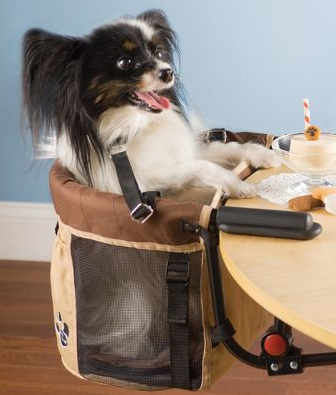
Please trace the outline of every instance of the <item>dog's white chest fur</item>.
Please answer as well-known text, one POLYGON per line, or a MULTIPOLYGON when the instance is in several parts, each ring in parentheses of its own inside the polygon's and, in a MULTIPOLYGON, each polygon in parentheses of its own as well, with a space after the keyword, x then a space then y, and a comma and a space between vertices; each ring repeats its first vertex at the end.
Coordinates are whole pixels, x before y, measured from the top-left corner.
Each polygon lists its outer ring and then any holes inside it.
MULTIPOLYGON (((104 162, 100 165, 93 149, 91 159, 92 159, 93 187, 96 189, 120 194, 121 191, 114 166, 109 156, 108 147, 119 138, 123 141, 128 141, 125 145, 132 168, 141 190, 165 190, 171 186, 171 179, 174 175, 174 169, 193 160, 195 156, 196 147, 195 138, 191 129, 183 117, 172 109, 164 111, 159 114, 154 114, 129 106, 111 109, 104 117, 99 126, 100 137, 106 149, 104 156, 104 162)), ((74 153, 69 150, 69 146, 66 142, 66 133, 58 143, 57 155, 64 166, 70 169, 81 183, 86 183, 84 178, 80 173, 75 165, 74 153)))
MULTIPOLYGON (((195 158, 196 144, 192 131, 183 118, 172 110, 161 113, 156 117, 150 116, 148 125, 139 133, 135 137, 133 141, 127 145, 127 151, 135 174, 140 185, 147 190, 154 190, 158 189, 162 191, 166 190, 171 185, 169 180, 174 179, 174 171, 182 165, 191 161, 195 158)), ((178 177, 178 171, 175 176, 178 177)))
MULTIPOLYGON (((255 195, 256 191, 255 186, 241 181, 230 171, 224 168, 236 166, 241 160, 245 160, 255 167, 267 167, 280 164, 274 153, 257 144, 218 143, 202 144, 198 141, 193 130, 181 115, 173 109, 165 110, 158 114, 145 111, 132 106, 125 106, 120 108, 112 108, 106 112, 99 125, 98 130, 101 141, 106 148, 103 162, 99 162, 95 151, 91 149, 91 159, 93 187, 98 190, 122 194, 115 168, 109 156, 108 147, 114 144, 116 140, 127 141, 125 145, 132 168, 140 188, 143 191, 155 190, 163 193, 180 190, 186 186, 207 187, 218 189, 237 197, 246 197, 255 195)), ((86 184, 86 180, 78 169, 76 161, 76 155, 67 140, 67 133, 63 133, 58 141, 57 154, 63 165, 68 168, 81 183, 86 184)))

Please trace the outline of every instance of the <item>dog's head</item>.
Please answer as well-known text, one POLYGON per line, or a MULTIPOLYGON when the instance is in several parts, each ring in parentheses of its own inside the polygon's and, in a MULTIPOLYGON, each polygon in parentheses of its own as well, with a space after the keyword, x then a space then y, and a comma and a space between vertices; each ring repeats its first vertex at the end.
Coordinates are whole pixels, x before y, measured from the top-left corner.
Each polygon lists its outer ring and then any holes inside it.
POLYGON ((175 35, 162 11, 154 10, 142 14, 135 18, 126 17, 94 30, 91 34, 83 38, 64 37, 34 28, 25 34, 23 49, 23 86, 25 107, 35 142, 39 141, 41 134, 47 134, 52 131, 59 135, 66 132, 71 145, 77 155, 79 166, 88 180, 90 176, 90 148, 94 148, 100 157, 104 148, 97 131, 97 125, 107 111, 124 106, 131 106, 137 110, 155 114, 169 109, 171 103, 181 109, 179 90, 175 75, 174 54, 178 50, 175 35))
POLYGON ((174 34, 162 12, 152 11, 131 19, 122 19, 113 24, 95 30, 89 39, 89 45, 83 56, 81 71, 81 96, 87 108, 93 112, 93 116, 99 115, 111 106, 116 107, 128 104, 139 107, 142 111, 159 112, 170 107, 169 100, 160 94, 164 93, 171 98, 169 90, 174 84, 174 61, 173 54, 176 47, 176 42, 174 34))

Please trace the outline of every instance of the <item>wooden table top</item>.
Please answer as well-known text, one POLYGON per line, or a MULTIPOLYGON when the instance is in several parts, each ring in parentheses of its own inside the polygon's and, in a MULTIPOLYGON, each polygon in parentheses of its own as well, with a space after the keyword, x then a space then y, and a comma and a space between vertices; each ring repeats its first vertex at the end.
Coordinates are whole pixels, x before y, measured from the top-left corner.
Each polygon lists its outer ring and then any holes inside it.
MULTIPOLYGON (((320 342, 336 349, 336 217, 328 213, 323 209, 319 209, 312 212, 314 220, 322 225, 323 231, 317 238, 307 241, 227 234, 220 232, 220 247, 222 256, 229 271, 238 284, 258 303, 272 314, 303 333, 320 342)), ((248 199, 230 199, 227 205, 241 207, 273 209, 286 209, 259 197, 248 199)), ((250 177, 248 181, 257 183, 271 175, 291 171, 282 165, 280 168, 261 170, 250 177)))

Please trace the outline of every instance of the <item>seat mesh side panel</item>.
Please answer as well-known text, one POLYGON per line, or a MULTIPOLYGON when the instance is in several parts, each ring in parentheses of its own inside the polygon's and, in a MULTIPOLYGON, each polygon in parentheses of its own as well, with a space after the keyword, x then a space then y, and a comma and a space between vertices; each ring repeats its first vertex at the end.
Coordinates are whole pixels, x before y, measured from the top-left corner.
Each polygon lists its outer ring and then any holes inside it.
MULTIPOLYGON (((171 386, 170 367, 169 328, 167 322, 167 289, 165 276, 169 253, 167 252, 142 250, 133 248, 114 246, 72 235, 71 250, 74 268, 77 311, 77 325, 78 361, 80 374, 89 379, 110 384, 117 384, 132 388, 165 388, 171 386)), ((190 254, 190 284, 189 309, 191 378, 193 390, 201 386, 202 373, 203 337, 200 296, 201 252, 195 252, 190 254)))

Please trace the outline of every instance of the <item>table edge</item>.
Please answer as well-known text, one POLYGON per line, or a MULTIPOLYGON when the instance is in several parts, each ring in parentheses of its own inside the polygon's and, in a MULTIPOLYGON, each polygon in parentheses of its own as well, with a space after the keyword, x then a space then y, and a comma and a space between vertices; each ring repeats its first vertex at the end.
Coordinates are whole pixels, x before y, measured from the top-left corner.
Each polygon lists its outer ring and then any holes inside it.
POLYGON ((255 301, 268 312, 294 328, 300 332, 329 347, 336 349, 336 338, 335 334, 311 321, 304 318, 273 298, 256 285, 237 267, 231 257, 225 249, 225 241, 223 236, 224 232, 220 232, 220 242, 219 246, 221 255, 224 263, 229 272, 238 285, 255 301))

